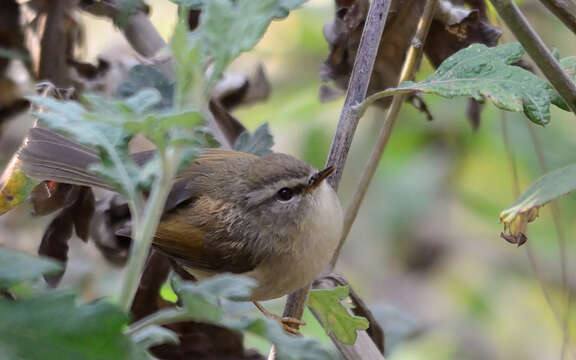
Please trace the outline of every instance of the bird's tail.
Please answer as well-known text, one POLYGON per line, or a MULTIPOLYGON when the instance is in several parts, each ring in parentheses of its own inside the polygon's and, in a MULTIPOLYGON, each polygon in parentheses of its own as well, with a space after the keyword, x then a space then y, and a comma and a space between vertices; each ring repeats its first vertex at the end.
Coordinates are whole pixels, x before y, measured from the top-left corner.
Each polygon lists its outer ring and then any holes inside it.
POLYGON ((36 127, 29 130, 28 136, 19 152, 19 158, 21 161, 23 171, 29 176, 42 181, 47 180, 76 185, 93 186, 109 189, 111 188, 97 176, 87 170, 90 166, 99 162, 99 156, 94 150, 77 143, 64 136, 49 130, 42 128, 36 127))

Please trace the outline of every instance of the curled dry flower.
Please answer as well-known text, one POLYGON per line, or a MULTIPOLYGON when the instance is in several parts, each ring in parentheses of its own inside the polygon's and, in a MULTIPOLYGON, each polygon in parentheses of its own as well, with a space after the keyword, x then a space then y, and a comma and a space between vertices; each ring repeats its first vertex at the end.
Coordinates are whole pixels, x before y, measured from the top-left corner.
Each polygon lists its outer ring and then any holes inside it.
POLYGON ((520 246, 524 244, 527 240, 527 224, 535 220, 539 214, 539 207, 535 206, 524 212, 516 213, 518 214, 501 215, 500 220, 504 225, 504 232, 501 233, 501 237, 510 243, 520 246))

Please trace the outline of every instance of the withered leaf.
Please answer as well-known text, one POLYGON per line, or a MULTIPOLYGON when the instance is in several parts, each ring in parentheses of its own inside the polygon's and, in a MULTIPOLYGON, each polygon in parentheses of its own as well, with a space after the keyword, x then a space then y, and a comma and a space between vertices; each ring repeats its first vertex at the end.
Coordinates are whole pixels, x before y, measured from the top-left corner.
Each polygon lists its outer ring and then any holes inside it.
MULTIPOLYGON (((72 235, 73 224, 67 215, 61 216, 59 215, 53 219, 45 231, 38 251, 39 255, 49 257, 57 260, 62 263, 65 271, 68 258, 68 241, 72 235)), ((62 273, 50 275, 44 275, 46 282, 53 287, 57 286, 63 275, 63 271, 62 273)))
MULTIPOLYGON (((470 8, 460 6, 461 1, 455 1, 441 0, 435 18, 431 25, 424 49, 426 54, 432 65, 436 68, 447 58, 456 52, 474 43, 481 43, 491 47, 496 45, 502 33, 500 29, 490 24, 486 12, 486 5, 484 0, 470 0, 466 1, 470 8)), ((474 130, 479 127, 481 113, 483 106, 472 98, 469 102, 467 116, 474 130)))
MULTIPOLYGON (((321 89, 321 100, 326 101, 332 99, 335 91, 326 87, 331 87, 328 82, 332 83, 337 89, 345 90, 349 80, 369 5, 369 0, 335 0, 335 18, 330 22, 325 24, 323 31, 330 48, 330 52, 323 64, 320 73, 321 80, 326 83, 321 89)), ((421 1, 401 0, 393 0, 377 56, 368 91, 368 95, 390 87, 396 86, 402 65, 416 29, 416 25, 422 12, 425 2, 421 1)), ((377 102, 378 106, 387 106, 389 99, 384 99, 377 102)))
MULTIPOLYGON (((72 236, 74 229, 79 238, 86 241, 88 237, 90 223, 94 210, 94 197, 91 188, 62 184, 55 184, 62 189, 60 195, 54 195, 55 202, 51 204, 47 200, 45 205, 39 207, 44 211, 54 211, 56 205, 62 205, 62 209, 58 215, 54 218, 47 228, 44 234, 38 251, 40 255, 50 257, 60 261, 65 269, 68 258, 68 242, 72 236)), ((51 286, 56 286, 59 282, 63 274, 44 277, 51 286)))

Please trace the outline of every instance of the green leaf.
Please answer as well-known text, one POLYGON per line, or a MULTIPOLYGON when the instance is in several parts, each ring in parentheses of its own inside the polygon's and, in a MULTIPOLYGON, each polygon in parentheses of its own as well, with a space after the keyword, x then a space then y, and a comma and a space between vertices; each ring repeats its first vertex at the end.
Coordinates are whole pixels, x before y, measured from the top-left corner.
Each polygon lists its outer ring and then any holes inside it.
POLYGON ((322 321, 324 328, 328 334, 333 334, 342 342, 346 344, 354 344, 357 337, 357 330, 366 330, 369 325, 368 321, 364 318, 350 314, 346 308, 341 302, 347 298, 349 294, 349 286, 339 286, 335 288, 324 290, 311 290, 309 298, 309 304, 319 315, 322 321))
POLYGON ((264 338, 276 345, 279 359, 310 360, 317 360, 332 359, 330 354, 317 340, 293 336, 286 333, 277 321, 269 318, 259 318, 245 317, 241 319, 234 318, 226 314, 220 307, 221 300, 247 300, 256 284, 252 279, 242 276, 225 274, 210 278, 197 283, 184 282, 175 277, 172 286, 176 294, 178 294, 184 306, 184 317, 191 320, 211 323, 239 331, 248 331, 264 338))
POLYGON ((82 144, 95 149, 100 153, 101 163, 91 166, 90 170, 101 177, 119 192, 133 199, 136 191, 147 189, 150 183, 148 175, 155 172, 150 170, 141 177, 141 170, 133 161, 129 151, 129 142, 134 134, 124 130, 122 124, 140 116, 159 99, 155 91, 143 90, 125 101, 111 100, 95 95, 86 95, 85 100, 91 111, 86 110, 82 105, 74 101, 60 101, 49 97, 35 96, 28 97, 31 101, 44 108, 44 112, 35 114, 37 118, 41 120, 42 125, 68 136, 82 144))
POLYGON ((273 136, 270 134, 269 129, 268 123, 264 123, 256 129, 254 133, 250 134, 247 130, 240 134, 236 141, 234 145, 234 149, 241 152, 249 153, 261 156, 272 153, 271 149, 274 144, 273 136))
POLYGON ((204 3, 201 16, 199 30, 204 56, 213 61, 214 68, 212 74, 212 80, 208 83, 213 83, 214 79, 218 78, 231 61, 242 52, 252 49, 264 34, 272 19, 286 16, 288 12, 305 2, 305 0, 261 0, 257 1, 251 0, 212 0, 204 3))
POLYGON ((129 98, 145 88, 152 88, 157 90, 161 96, 161 101, 156 104, 157 109, 169 108, 172 104, 174 89, 174 85, 160 72, 155 68, 151 66, 137 65, 130 69, 127 80, 119 86, 116 92, 116 96, 121 99, 129 98))
POLYGON ((151 325, 133 333, 131 336, 133 342, 138 344, 144 348, 149 348, 154 346, 168 343, 173 344, 180 344, 180 339, 176 333, 164 327, 153 325, 151 325))
MULTIPOLYGON (((576 56, 567 57, 559 60, 561 66, 568 76, 572 81, 576 81, 576 56)), ((550 91, 552 99, 552 103, 557 106, 566 111, 570 111, 571 110, 556 90, 551 86, 550 91)))
POLYGON ((209 92, 204 89, 203 74, 198 37, 196 32, 190 34, 188 29, 186 12, 181 12, 180 19, 175 28, 171 41, 171 46, 174 62, 176 83, 176 88, 174 97, 176 106, 184 106, 192 99, 200 100, 209 92))
POLYGON ((496 106, 504 110, 522 112, 533 122, 540 125, 546 125, 550 120, 550 103, 554 97, 551 92, 551 85, 530 72, 520 67, 511 65, 522 58, 525 52, 520 43, 509 43, 494 47, 487 47, 482 44, 475 44, 459 51, 444 61, 434 73, 419 83, 408 81, 404 82, 394 89, 389 89, 384 92, 390 94, 416 91, 451 98, 459 96, 468 96, 480 101, 487 99, 491 100, 496 106))
POLYGON ((245 299, 249 297, 256 284, 254 280, 243 276, 231 275, 226 274, 207 279, 198 283, 190 282, 183 282, 174 277, 173 287, 175 292, 179 296, 188 315, 194 320, 216 323, 222 318, 223 313, 219 305, 219 299, 245 299))
POLYGON ((59 273, 64 270, 60 264, 52 260, 0 247, 0 289, 8 289, 22 282, 37 279, 43 275, 54 275, 59 273))
POLYGON ((297 337, 286 334, 277 321, 269 318, 243 318, 245 319, 235 320, 228 319, 220 323, 227 327, 238 331, 249 332, 262 337, 268 340, 275 345, 277 353, 277 358, 283 360, 331 360, 335 358, 331 353, 315 339, 302 337, 297 337))
POLYGON ((0 297, 0 353, 4 359, 57 359, 62 360, 139 359, 142 354, 122 332, 127 320, 126 316, 111 303, 99 301, 84 305, 76 306, 74 296, 66 293, 56 292, 20 301, 12 301, 0 297))
POLYGON ((536 219, 538 212, 538 208, 559 197, 572 192, 576 190, 576 163, 568 166, 555 170, 544 175, 538 179, 533 183, 522 193, 513 206, 501 212, 500 217, 501 222, 505 223, 505 228, 509 230, 510 234, 516 236, 521 233, 525 234, 527 222, 528 223, 536 219))

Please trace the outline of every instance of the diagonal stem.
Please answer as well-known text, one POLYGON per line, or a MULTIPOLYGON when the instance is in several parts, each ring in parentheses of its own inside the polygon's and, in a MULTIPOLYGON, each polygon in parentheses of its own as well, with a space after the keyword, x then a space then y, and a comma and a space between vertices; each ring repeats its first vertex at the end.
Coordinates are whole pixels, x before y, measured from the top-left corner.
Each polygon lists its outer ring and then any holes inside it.
MULTIPOLYGON (((346 212, 344 221, 343 230, 339 244, 330 264, 330 269, 334 268, 338 259, 341 249, 344 244, 357 215, 362 202, 387 145, 400 110, 406 98, 406 94, 399 94, 394 96, 383 123, 378 134, 377 139, 363 172, 351 202, 346 212)), ((423 51, 423 47, 433 18, 438 1, 436 0, 428 0, 424 9, 423 14, 417 26, 416 34, 408 51, 407 56, 402 68, 398 83, 408 80, 412 78, 421 59, 423 51)))
POLYGON ((490 0, 496 10, 507 26, 522 45, 544 75, 548 79, 564 100, 572 112, 576 114, 576 85, 569 77, 548 49, 546 45, 529 23, 516 5, 514 1, 510 0, 490 0))
POLYGON ((541 3, 548 8, 551 12, 555 14, 557 18, 561 20, 572 32, 576 34, 576 3, 572 1, 560 0, 540 0, 541 3))
MULTIPOLYGON (((332 142, 330 153, 326 164, 335 166, 336 170, 327 180, 333 188, 337 190, 354 134, 360 118, 359 114, 353 110, 354 106, 362 102, 366 95, 378 49, 392 0, 372 0, 370 5, 357 54, 348 87, 347 94, 340 117, 337 129, 332 142)), ((285 317, 301 318, 307 301, 310 285, 289 295, 284 312, 285 317)))

